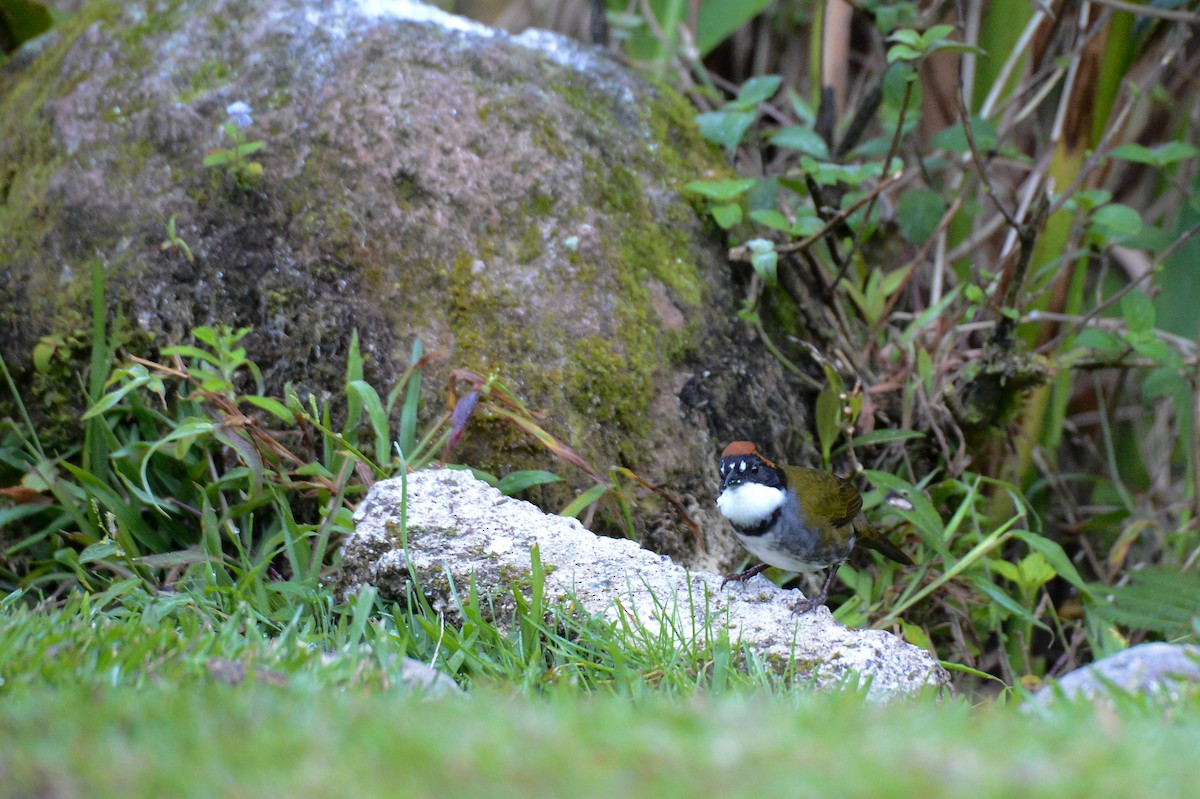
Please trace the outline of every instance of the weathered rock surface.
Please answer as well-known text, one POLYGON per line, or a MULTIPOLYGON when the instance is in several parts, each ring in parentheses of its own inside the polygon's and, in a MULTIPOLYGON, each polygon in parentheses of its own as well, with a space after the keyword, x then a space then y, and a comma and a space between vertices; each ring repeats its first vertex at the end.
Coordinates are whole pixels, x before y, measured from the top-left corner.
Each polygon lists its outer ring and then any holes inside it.
MULTIPOLYGON (((78 424, 78 371, 87 362, 90 263, 102 263, 110 299, 125 311, 125 349, 151 358, 155 347, 185 342, 196 325, 253 326, 243 343, 276 394, 289 381, 303 393, 340 397, 351 333, 360 334, 368 378, 384 392, 406 367, 415 338, 442 355, 425 381, 427 418, 441 410, 443 388, 452 368, 497 374, 531 407, 549 412, 545 425, 603 471, 623 465, 674 491, 706 529, 718 527, 708 496, 716 481, 715 456, 727 439, 750 437, 781 454, 803 428, 804 411, 778 365, 734 321, 737 299, 721 243, 681 191, 687 180, 724 175, 721 155, 697 135, 688 104, 590 48, 545 32, 513 37, 405 0, 201 0, 187 2, 93 0, 0 71, 0 349, 47 441, 78 424), (263 179, 244 189, 223 169, 202 166, 207 151, 231 146, 222 131, 228 105, 240 99, 254 110, 245 138, 262 141, 263 179), (30 353, 44 335, 58 342, 45 371, 34 371, 30 353), (195 261, 179 246, 163 247, 170 218, 195 261)), ((533 499, 556 509, 591 483, 511 429, 495 423, 473 428, 458 459, 501 475, 523 467, 561 470, 569 482, 534 490, 533 499)), ((636 510, 639 538, 658 549, 714 568, 733 559, 736 547, 721 538, 699 553, 671 507, 648 495, 636 510)), ((0 416, 15 412, 0 391, 0 416)))
POLYGON ((1200 687, 1200 646, 1157 642, 1140 644, 1072 671, 1037 692, 1034 698, 1045 704, 1060 695, 1070 698, 1084 697, 1099 700, 1108 699, 1113 691, 1145 695, 1168 703, 1178 701, 1182 695, 1195 693, 1200 687))
POLYGON ((587 612, 615 620, 619 613, 633 614, 646 628, 675 630, 682 639, 702 640, 706 629, 727 629, 735 640, 742 640, 767 664, 782 671, 792 665, 797 678, 828 687, 854 675, 871 680, 871 696, 884 698, 948 684, 948 674, 924 650, 906 643, 886 631, 848 629, 834 621, 826 608, 798 617, 791 611, 799 592, 784 591, 760 577, 721 592, 719 576, 682 567, 629 541, 596 536, 573 519, 545 514, 529 503, 508 498, 463 471, 432 470, 414 473, 407 478, 407 550, 401 546, 402 480, 392 479, 376 484, 356 514, 357 530, 344 546, 339 588, 344 594, 368 583, 390 597, 403 602, 412 569, 433 607, 453 620, 458 610, 450 587, 464 591, 473 575, 480 590, 490 594, 499 623, 510 621, 515 609, 510 590, 529 578, 532 546, 537 545, 546 574, 545 593, 551 602, 572 594, 587 612))

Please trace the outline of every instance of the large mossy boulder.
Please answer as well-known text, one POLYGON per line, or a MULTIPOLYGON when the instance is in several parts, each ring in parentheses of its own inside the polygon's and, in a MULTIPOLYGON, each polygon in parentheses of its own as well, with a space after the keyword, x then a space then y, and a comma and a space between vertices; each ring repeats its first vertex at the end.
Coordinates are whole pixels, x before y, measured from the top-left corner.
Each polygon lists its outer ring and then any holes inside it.
MULTIPOLYGON (((689 106, 667 89, 649 84, 598 51, 541 31, 514 37, 409 2, 286 0, 246 3, 229 0, 94 0, 4 67, 0 79, 0 348, 34 414, 47 430, 69 430, 80 409, 77 375, 87 345, 90 265, 102 264, 112 317, 124 314, 127 348, 142 354, 185 340, 198 325, 251 326, 244 344, 276 393, 289 381, 301 390, 339 397, 351 334, 358 331, 371 381, 384 389, 404 370, 415 338, 440 355, 425 399, 431 415, 452 368, 497 375, 530 405, 548 412, 545 426, 602 469, 624 465, 681 496, 710 539, 701 556, 670 506, 647 494, 637 513, 638 532, 651 547, 712 567, 735 551, 711 504, 719 439, 753 434, 771 445, 795 433, 800 412, 784 390, 776 364, 740 344, 736 295, 720 241, 681 191, 687 181, 724 173, 722 157, 696 134, 689 106), (253 109, 245 137, 262 141, 262 177, 239 181, 226 168, 203 165, 206 153, 231 145, 222 127, 235 100, 253 109), (30 354, 45 339, 58 343, 50 363, 35 369, 30 354), (170 219, 186 247, 164 246, 170 219)), ((501 474, 515 468, 554 468, 572 479, 539 499, 553 510, 588 481, 505 427, 483 425, 471 433, 463 459, 501 474)), ((15 415, 6 395, 0 415, 15 415)))

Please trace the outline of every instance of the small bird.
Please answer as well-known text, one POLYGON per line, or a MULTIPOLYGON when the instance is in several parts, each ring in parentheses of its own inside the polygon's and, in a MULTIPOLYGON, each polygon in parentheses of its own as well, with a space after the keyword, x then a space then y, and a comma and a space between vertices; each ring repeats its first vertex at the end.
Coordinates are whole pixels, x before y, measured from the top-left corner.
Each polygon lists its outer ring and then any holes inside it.
POLYGON ((793 611, 801 615, 824 603, 839 565, 847 559, 858 542, 903 565, 914 565, 910 558, 878 533, 862 512, 862 497, 850 482, 824 470, 777 465, 765 458, 751 441, 736 441, 726 446, 720 461, 721 488, 716 503, 744 547, 763 562, 738 573, 727 575, 722 583, 744 582, 770 566, 802 573, 826 568, 830 569, 818 596, 798 602, 793 611))

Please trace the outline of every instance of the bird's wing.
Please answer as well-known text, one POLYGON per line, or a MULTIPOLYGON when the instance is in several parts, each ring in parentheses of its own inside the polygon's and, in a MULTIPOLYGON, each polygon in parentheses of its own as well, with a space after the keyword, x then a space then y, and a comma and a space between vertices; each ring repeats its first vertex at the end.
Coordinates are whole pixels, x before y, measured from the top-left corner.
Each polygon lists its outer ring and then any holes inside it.
POLYGON ((807 516, 816 515, 829 518, 835 527, 840 527, 851 523, 860 513, 862 506, 862 497, 851 483, 829 472, 813 469, 801 468, 810 487, 808 491, 796 492, 802 508, 807 516), (826 498, 823 502, 820 497, 826 498))

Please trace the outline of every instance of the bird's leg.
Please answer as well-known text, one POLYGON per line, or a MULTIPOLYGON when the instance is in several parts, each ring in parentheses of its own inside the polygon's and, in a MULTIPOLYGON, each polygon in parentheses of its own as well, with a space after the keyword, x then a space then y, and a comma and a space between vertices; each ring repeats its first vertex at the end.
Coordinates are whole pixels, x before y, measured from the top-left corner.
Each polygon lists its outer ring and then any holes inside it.
POLYGON ((744 583, 753 577, 763 572, 769 568, 769 565, 765 563, 759 563, 740 572, 725 575, 719 590, 723 590, 726 584, 730 582, 735 582, 744 583))
POLYGON ((816 597, 804 599, 799 602, 794 606, 793 612, 798 615, 802 615, 824 604, 827 598, 828 592, 837 573, 840 564, 834 564, 829 570, 828 575, 816 597))

